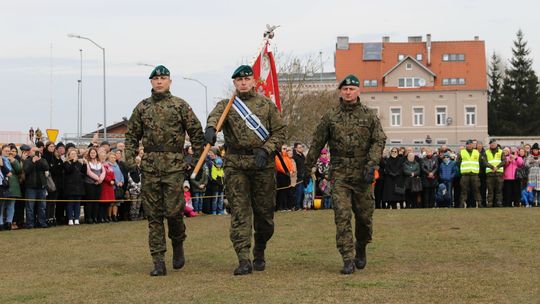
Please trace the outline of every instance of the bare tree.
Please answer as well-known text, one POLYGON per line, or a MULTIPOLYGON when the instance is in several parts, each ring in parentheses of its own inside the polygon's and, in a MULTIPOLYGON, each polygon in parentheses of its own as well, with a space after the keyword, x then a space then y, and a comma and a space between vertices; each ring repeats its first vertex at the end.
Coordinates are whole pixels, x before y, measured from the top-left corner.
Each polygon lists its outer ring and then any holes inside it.
POLYGON ((283 119, 288 127, 287 138, 290 143, 295 142, 301 142, 309 145, 315 128, 323 114, 331 108, 337 106, 337 90, 325 90, 320 87, 316 89, 310 88, 310 82, 313 83, 316 75, 322 71, 321 63, 314 55, 309 55, 304 58, 300 58, 293 55, 288 55, 278 54, 276 61, 279 64, 278 71, 280 82, 280 93, 283 119))

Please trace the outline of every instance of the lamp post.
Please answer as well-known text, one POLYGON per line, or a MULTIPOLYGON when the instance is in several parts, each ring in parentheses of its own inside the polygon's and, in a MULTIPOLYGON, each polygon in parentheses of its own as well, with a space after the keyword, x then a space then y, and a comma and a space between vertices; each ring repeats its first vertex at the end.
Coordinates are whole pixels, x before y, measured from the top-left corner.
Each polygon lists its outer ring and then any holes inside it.
POLYGON ((104 114, 103 124, 104 128, 104 140, 107 140, 107 132, 106 127, 107 129, 106 110, 106 79, 105 58, 105 48, 101 46, 89 38, 74 34, 68 34, 67 36, 70 38, 75 38, 87 40, 89 41, 102 50, 103 58, 103 92, 104 114))
POLYGON ((82 76, 83 62, 83 51, 84 50, 80 49, 80 77, 78 81, 79 92, 78 93, 78 132, 77 136, 78 138, 77 142, 79 146, 80 145, 80 141, 82 134, 82 121, 83 103, 82 105, 83 99, 83 94, 82 96, 83 88, 82 76))
POLYGON ((146 63, 138 62, 137 65, 142 66, 155 67, 155 65, 153 65, 146 63))
POLYGON ((206 117, 208 117, 208 113, 207 92, 207 86, 197 79, 187 77, 183 77, 183 79, 197 82, 198 83, 202 86, 204 87, 205 91, 205 113, 206 117))

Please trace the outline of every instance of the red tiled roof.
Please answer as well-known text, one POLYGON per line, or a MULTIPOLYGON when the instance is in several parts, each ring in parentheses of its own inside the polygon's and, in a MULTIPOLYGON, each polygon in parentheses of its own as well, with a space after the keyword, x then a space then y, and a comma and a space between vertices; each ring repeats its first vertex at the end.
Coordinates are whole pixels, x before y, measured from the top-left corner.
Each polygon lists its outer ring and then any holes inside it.
POLYGON ((363 61, 363 43, 349 43, 349 50, 343 50, 337 49, 335 58, 336 78, 340 80, 349 74, 356 74, 361 80, 368 79, 378 79, 379 86, 374 88, 361 86, 361 92, 388 91, 403 91, 397 87, 382 87, 382 76, 397 64, 399 54, 416 58, 416 54, 423 54, 420 62, 436 74, 434 87, 423 87, 415 89, 421 91, 454 90, 487 90, 487 76, 485 50, 485 43, 481 40, 471 41, 431 41, 431 64, 427 64, 427 51, 426 42, 383 42, 382 61, 363 61), (465 85, 442 86, 442 78, 465 78, 465 85), (465 61, 443 61, 443 54, 465 54, 465 61))

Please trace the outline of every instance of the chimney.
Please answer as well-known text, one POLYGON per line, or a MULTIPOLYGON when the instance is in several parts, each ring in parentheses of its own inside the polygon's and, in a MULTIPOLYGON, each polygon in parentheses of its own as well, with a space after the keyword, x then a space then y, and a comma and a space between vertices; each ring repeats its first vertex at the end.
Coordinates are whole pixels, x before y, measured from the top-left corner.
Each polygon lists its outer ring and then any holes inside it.
POLYGON ((337 38, 336 49, 339 50, 348 50, 349 48, 349 37, 347 36, 338 36, 337 38))
POLYGON ((431 65, 431 34, 426 34, 426 40, 427 58, 427 64, 428 66, 431 65))
POLYGON ((474 36, 474 40, 477 41, 479 40, 479 36, 474 36))
POLYGON ((411 43, 418 42, 422 42, 422 36, 409 36, 408 38, 408 42, 411 43))
POLYGON ((382 42, 385 43, 390 42, 390 36, 383 36, 382 38, 382 42))

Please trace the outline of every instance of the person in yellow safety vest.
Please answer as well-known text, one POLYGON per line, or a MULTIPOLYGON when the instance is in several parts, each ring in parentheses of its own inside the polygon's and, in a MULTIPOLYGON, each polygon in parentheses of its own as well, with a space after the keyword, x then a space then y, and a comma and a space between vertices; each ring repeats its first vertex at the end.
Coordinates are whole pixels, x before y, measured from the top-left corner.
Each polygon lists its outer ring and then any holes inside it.
POLYGON ((487 197, 487 206, 490 207, 496 206, 497 207, 502 207, 502 197, 503 175, 505 160, 502 149, 498 145, 496 140, 492 139, 489 143, 489 150, 486 151, 484 156, 480 159, 486 168, 486 180, 488 192, 487 197))
POLYGON ((461 181, 460 183, 462 191, 461 200, 459 207, 466 208, 467 206, 466 201, 471 190, 474 195, 477 208, 481 207, 481 197, 479 189, 479 179, 478 175, 480 170, 480 153, 474 147, 474 142, 470 139, 466 141, 466 148, 461 150, 457 157, 456 163, 461 173, 461 181))

